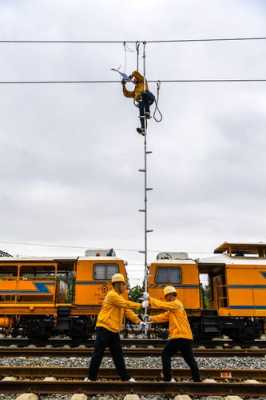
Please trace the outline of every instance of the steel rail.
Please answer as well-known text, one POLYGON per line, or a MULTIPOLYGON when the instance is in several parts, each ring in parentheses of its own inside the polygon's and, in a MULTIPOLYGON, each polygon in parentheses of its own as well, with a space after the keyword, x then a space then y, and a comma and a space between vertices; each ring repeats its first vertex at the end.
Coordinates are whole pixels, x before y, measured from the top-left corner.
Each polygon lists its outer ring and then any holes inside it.
MULTIPOLYGON (((30 347, 16 348, 12 347, 4 348, 0 348, 0 357, 31 356, 74 357, 72 356, 83 357, 87 357, 91 356, 93 352, 93 348, 89 348, 84 346, 85 347, 78 347, 74 348, 66 347, 55 348, 41 347, 30 347)), ((235 357, 264 357, 266 354, 266 349, 196 349, 194 351, 194 355, 198 357, 235 357)), ((162 353, 162 348, 124 348, 123 351, 125 356, 130 357, 145 357, 149 356, 156 357, 160 357, 162 353)), ((111 355, 108 351, 104 355, 109 356, 111 355)))
POLYGON ((121 393, 125 394, 129 393, 148 394, 183 394, 203 396, 220 395, 224 396, 233 394, 258 397, 256 396, 266 396, 266 384, 262 384, 251 385, 247 383, 194 383, 189 382, 177 383, 169 383, 149 381, 132 383, 126 382, 110 382, 106 381, 96 382, 88 382, 72 380, 70 381, 55 381, 51 382, 43 381, 16 381, 0 381, 0 393, 19 393, 32 392, 37 394, 74 393, 96 394, 105 393, 114 394, 121 393))
MULTIPOLYGON (((57 378, 70 378, 75 379, 79 378, 81 379, 87 377, 88 373, 88 368, 70 367, 35 367, 13 366, 9 367, 5 366, 0 366, 0 377, 10 376, 19 377, 43 378, 50 376, 57 378)), ((259 381, 266 381, 266 369, 201 369, 200 371, 202 378, 212 378, 220 380, 234 380, 255 379, 259 381)), ((156 368, 143 369, 145 368, 128 368, 129 375, 132 376, 138 380, 161 380, 161 369, 156 368)), ((107 368, 103 368, 99 370, 99 378, 110 379, 119 379, 115 369, 107 368)), ((172 372, 176 378, 190 378, 191 374, 190 369, 173 369, 172 372)))
MULTIPOLYGON (((0 337, 0 347, 14 345, 21 347, 30 345, 34 343, 38 346, 38 344, 43 346, 47 345, 51 345, 55 347, 58 347, 66 345, 73 346, 84 345, 90 347, 94 345, 95 339, 88 339, 84 342, 68 338, 51 338, 46 341, 35 341, 28 338, 24 338, 0 337)), ((166 339, 140 338, 121 338, 121 342, 122 346, 126 347, 131 346, 143 347, 148 346, 161 347, 165 345, 167 341, 166 339)), ((240 344, 229 339, 220 339, 218 338, 213 340, 207 340, 201 341, 198 345, 203 345, 209 348, 213 348, 217 346, 224 346, 228 348, 235 346, 240 344)), ((260 348, 266 348, 266 340, 256 340, 242 345, 240 346, 243 348, 250 348, 250 346, 256 346, 260 348)), ((197 348, 196 343, 193 348, 197 348)))

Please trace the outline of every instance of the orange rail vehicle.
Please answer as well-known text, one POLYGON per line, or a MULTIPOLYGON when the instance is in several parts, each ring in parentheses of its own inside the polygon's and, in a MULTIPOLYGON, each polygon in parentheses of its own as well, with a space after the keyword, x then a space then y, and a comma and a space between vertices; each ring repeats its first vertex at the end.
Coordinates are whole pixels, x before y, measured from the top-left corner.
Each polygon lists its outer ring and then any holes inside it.
POLYGON ((54 334, 63 333, 73 338, 86 339, 94 330, 95 320, 105 295, 109 289, 111 276, 115 273, 119 272, 127 278, 125 261, 116 257, 113 250, 106 251, 98 250, 96 251, 88 251, 86 257, 68 258, 24 258, 0 257, 0 328, 6 333, 10 333, 15 336, 19 334, 32 338, 47 338, 54 334))
POLYGON ((163 299, 163 287, 169 284, 174 285, 178 291, 178 296, 183 303, 187 311, 195 338, 200 340, 222 335, 227 335, 238 342, 245 342, 255 339, 265 332, 266 310, 266 243, 229 243, 225 242, 214 250, 215 256, 193 260, 189 258, 187 253, 159 253, 156 261, 149 266, 148 289, 151 296, 163 299))

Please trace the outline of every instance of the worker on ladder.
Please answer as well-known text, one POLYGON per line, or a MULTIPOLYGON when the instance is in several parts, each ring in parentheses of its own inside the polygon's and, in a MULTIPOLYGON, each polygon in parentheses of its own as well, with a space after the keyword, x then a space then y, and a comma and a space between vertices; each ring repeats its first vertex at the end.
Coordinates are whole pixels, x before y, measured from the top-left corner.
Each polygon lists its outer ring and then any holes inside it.
POLYGON ((147 121, 150 117, 150 106, 154 103, 155 99, 154 95, 149 91, 147 82, 141 74, 136 70, 128 77, 136 85, 133 91, 127 90, 126 86, 127 80, 123 79, 122 81, 123 93, 125 97, 134 98, 135 103, 136 102, 139 109, 139 115, 141 127, 136 129, 138 133, 144 136, 146 131, 147 125, 147 121))

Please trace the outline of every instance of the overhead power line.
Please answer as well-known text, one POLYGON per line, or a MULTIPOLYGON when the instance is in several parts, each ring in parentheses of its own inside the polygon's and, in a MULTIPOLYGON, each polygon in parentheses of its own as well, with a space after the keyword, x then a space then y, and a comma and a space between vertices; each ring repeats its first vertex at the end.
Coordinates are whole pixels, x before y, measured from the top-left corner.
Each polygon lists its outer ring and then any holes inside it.
MULTIPOLYGON (((97 246, 81 245, 56 244, 48 243, 21 241, 14 241, 0 240, 0 244, 18 245, 27 246, 31 246, 53 248, 62 248, 75 249, 79 249, 84 250, 90 248, 97 248, 97 246)), ((125 248, 121 248, 113 247, 118 251, 129 252, 133 252, 138 253, 140 249, 129 248, 131 249, 125 248)), ((209 251, 205 251, 189 250, 190 253, 198 253, 207 254, 211 252, 209 251)), ((151 249, 148 251, 155 253, 162 251, 162 250, 151 249)), ((140 264, 138 265, 144 265, 142 264, 144 263, 140 264)))
MULTIPOLYGON (((159 82, 164 83, 189 83, 193 84, 202 83, 259 83, 266 82, 266 78, 258 78, 253 79, 174 79, 166 80, 168 79, 160 80, 148 80, 149 83, 155 83, 159 82)), ((78 85, 83 84, 114 84, 121 83, 121 81, 115 80, 44 80, 28 81, 0 81, 0 84, 12 85, 25 84, 74 84, 78 85)))
POLYGON ((240 41, 247 41, 262 40, 266 40, 266 36, 251 36, 249 37, 238 37, 206 38, 200 38, 196 39, 192 38, 184 39, 177 39, 155 40, 95 40, 0 40, 0 43, 5 44, 122 44, 126 43, 130 44, 137 43, 157 44, 164 43, 177 43, 210 42, 217 42, 240 41))

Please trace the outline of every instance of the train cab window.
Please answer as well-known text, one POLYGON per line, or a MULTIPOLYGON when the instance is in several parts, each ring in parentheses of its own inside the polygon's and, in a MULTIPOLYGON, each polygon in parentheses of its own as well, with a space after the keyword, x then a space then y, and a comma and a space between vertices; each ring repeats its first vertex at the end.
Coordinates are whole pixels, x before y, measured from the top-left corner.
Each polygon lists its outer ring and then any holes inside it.
POLYGON ((161 284, 168 283, 177 284, 181 282, 181 272, 180 268, 173 268, 159 267, 157 270, 156 279, 156 283, 161 284))
POLYGON ((0 280, 3 279, 11 279, 17 277, 17 266, 15 265, 9 265, 7 266, 1 266, 0 271, 0 280))
POLYGON ((119 266, 116 264, 94 264, 94 279, 97 280, 111 280, 112 275, 119 272, 119 266))
POLYGON ((22 265, 20 269, 20 277, 23 279, 27 279, 31 280, 38 279, 55 279, 55 266, 47 265, 22 265))

